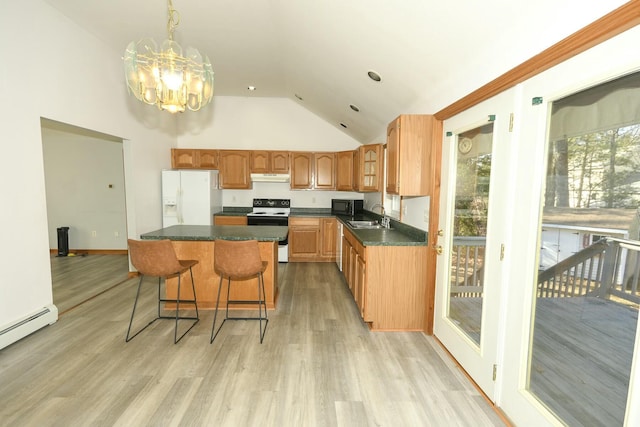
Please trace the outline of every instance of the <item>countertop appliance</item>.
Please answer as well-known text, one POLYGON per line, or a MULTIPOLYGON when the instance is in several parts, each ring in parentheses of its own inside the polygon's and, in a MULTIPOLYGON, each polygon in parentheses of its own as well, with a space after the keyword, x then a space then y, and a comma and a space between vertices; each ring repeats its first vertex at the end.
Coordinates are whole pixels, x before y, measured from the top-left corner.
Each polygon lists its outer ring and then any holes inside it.
MULTIPOLYGON (((247 214, 247 221, 248 225, 265 225, 288 226, 288 218, 290 214, 290 199, 253 199, 253 208, 252 212, 247 214)), ((279 242, 278 251, 278 262, 288 262, 288 239, 279 242)))
POLYGON ((334 215, 343 215, 354 216, 362 213, 364 209, 363 204, 363 200, 349 199, 332 199, 331 208, 331 213, 334 215))
POLYGON ((219 188, 219 172, 214 170, 162 170, 162 211, 163 227, 174 225, 213 225, 213 214, 222 210, 222 194, 219 188))

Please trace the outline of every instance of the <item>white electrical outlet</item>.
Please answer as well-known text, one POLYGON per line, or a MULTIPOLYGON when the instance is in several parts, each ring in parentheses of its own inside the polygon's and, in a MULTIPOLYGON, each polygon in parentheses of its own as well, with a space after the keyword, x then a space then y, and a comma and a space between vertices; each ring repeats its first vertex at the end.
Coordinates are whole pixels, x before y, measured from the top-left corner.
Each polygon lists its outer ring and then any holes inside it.
POLYGON ((314 197, 312 197, 312 203, 315 204, 316 202, 316 198, 314 197))
POLYGON ((97 231, 93 230, 91 233, 92 238, 93 237, 96 237, 97 235, 97 231))
POLYGON ((119 232, 118 231, 114 231, 114 235, 116 238, 119 237, 119 232))

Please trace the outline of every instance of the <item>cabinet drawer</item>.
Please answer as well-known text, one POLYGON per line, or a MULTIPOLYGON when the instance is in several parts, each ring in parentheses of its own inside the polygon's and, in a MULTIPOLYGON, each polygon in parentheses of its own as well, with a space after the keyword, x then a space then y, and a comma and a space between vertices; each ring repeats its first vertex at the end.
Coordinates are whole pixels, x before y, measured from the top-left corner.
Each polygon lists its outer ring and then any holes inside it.
POLYGON ((289 227, 309 227, 320 228, 320 218, 316 217, 289 217, 289 227))

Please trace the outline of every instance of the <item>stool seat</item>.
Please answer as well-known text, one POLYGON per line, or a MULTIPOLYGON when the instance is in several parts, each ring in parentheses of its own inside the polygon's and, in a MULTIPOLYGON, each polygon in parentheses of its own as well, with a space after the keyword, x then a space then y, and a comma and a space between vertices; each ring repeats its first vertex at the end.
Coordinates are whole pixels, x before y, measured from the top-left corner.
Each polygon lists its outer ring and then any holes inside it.
POLYGON ((214 269, 220 276, 210 343, 214 341, 226 320, 258 320, 260 343, 262 343, 268 322, 265 291, 263 274, 269 263, 261 260, 258 242, 257 240, 234 241, 224 240, 216 240, 214 248, 214 269), (247 279, 257 277, 258 281, 257 292, 257 300, 234 300, 230 298, 231 292, 231 280, 237 281, 247 279), (239 317, 229 316, 229 305, 249 305, 252 304, 258 305, 258 317, 239 317), (225 278, 227 279, 227 296, 225 317, 217 329, 216 328, 222 285, 225 278), (262 325, 264 320, 264 329, 262 325))
POLYGON ((128 239, 129 251, 131 262, 140 275, 136 297, 125 341, 128 342, 158 319, 170 319, 175 320, 174 337, 174 344, 181 340, 195 325, 199 320, 199 316, 192 267, 198 264, 198 260, 179 260, 170 240, 157 240, 141 241, 128 239), (146 325, 131 336, 131 330, 143 280, 145 276, 158 277, 158 303, 157 316, 146 325), (177 295, 175 299, 161 298, 161 280, 178 276, 177 295), (187 271, 190 271, 193 299, 181 299, 181 275, 187 271), (161 314, 161 303, 167 302, 176 303, 175 316, 169 316, 161 314), (195 306, 195 316, 180 316, 180 303, 195 306), (193 320, 193 324, 178 338, 178 320, 193 320))

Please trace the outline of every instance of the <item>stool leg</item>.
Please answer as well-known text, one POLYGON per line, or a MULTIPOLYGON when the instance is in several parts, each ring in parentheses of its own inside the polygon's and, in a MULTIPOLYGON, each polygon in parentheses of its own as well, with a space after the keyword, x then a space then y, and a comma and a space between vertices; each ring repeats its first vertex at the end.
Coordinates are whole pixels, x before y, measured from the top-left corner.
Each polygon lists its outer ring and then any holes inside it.
POLYGON ((144 277, 141 273, 136 296, 132 312, 128 329, 127 334, 125 341, 128 342, 131 340, 150 325, 157 320, 158 320, 159 316, 150 321, 147 325, 143 327, 134 334, 130 335, 132 325, 137 305, 139 298, 141 287, 144 277))
MULTIPOLYGON (((195 286, 193 282, 193 275, 192 278, 192 287, 194 294, 194 298, 193 303, 196 308, 196 317, 179 317, 180 301, 181 279, 181 273, 178 276, 178 281, 176 301, 175 326, 174 333, 174 344, 177 344, 195 325, 199 320, 199 316, 197 308, 197 303, 195 291, 195 286), (178 319, 189 320, 194 320, 190 327, 179 337, 177 336, 178 330, 178 319)), ((187 301, 188 304, 191 301, 187 301)))
POLYGON ((224 320, 218 329, 215 328, 219 307, 221 289, 222 287, 223 277, 221 274, 220 278, 218 291, 217 296, 216 305, 213 322, 211 335, 210 344, 213 343, 213 342, 217 335, 220 329, 224 323, 224 320))
POLYGON ((262 344, 268 323, 268 319, 266 301, 266 294, 264 284, 264 279, 262 273, 258 273, 258 295, 259 317, 259 329, 260 343, 262 344), (264 319, 262 316, 262 306, 264 303, 264 319), (262 322, 263 318, 265 321, 265 325, 263 330, 262 326, 262 322), (262 297, 260 295, 262 290, 262 297))

